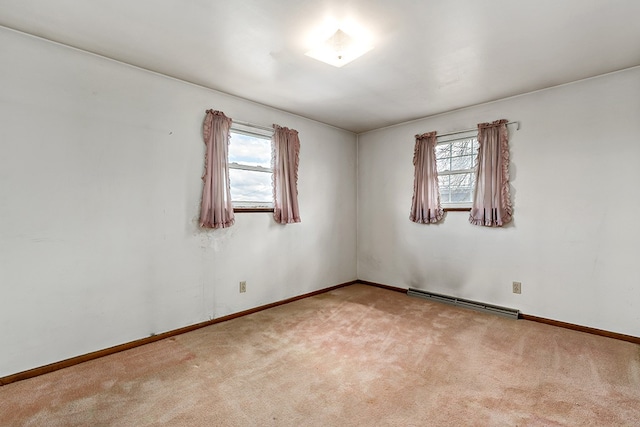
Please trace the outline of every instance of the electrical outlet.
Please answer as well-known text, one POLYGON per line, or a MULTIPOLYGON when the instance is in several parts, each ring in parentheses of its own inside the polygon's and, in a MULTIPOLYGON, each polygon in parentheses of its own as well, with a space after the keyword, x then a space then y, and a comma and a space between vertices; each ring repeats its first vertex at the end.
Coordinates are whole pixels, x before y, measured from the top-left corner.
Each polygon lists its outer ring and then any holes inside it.
POLYGON ((522 285, 521 282, 516 282, 515 280, 512 284, 512 287, 513 293, 520 294, 521 294, 522 289, 522 285))
POLYGON ((241 293, 245 293, 246 291, 246 281, 240 281, 239 288, 239 292, 241 293))

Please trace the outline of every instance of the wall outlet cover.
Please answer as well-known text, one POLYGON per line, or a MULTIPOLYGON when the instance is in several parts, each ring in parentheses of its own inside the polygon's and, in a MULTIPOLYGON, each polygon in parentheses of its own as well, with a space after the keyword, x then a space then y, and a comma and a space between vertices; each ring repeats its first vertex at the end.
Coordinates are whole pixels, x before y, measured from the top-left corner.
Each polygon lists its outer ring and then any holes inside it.
POLYGON ((521 294, 522 289, 522 285, 521 282, 515 282, 515 280, 512 284, 512 289, 513 293, 520 294, 521 294))

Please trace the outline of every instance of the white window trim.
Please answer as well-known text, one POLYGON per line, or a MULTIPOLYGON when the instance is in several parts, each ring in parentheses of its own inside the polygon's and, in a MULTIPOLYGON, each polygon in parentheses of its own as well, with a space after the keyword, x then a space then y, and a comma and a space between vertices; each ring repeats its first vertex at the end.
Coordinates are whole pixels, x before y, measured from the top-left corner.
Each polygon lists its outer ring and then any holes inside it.
POLYGON ((234 163, 229 163, 229 168, 242 170, 255 171, 261 172, 272 173, 273 172, 272 168, 267 168, 260 166, 254 166, 233 162, 234 163))

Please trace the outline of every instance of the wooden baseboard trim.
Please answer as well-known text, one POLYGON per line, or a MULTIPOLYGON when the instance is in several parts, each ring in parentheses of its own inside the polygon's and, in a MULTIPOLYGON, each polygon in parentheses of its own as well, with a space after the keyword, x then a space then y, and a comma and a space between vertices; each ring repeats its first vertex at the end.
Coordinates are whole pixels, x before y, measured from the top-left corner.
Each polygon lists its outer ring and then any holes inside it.
POLYGON ((363 284, 367 285, 381 288, 397 292, 403 293, 407 294, 407 289, 405 289, 393 286, 378 283, 367 281, 362 280, 358 280, 357 283, 363 284))
MULTIPOLYGON (((640 337, 632 336, 589 327, 554 320, 521 313, 519 315, 520 319, 533 321, 567 329, 583 332, 615 339, 630 342, 636 344, 640 344, 640 337)), ((378 283, 361 280, 358 280, 357 283, 378 287, 404 293, 406 293, 408 289, 405 289, 378 283)))
MULTIPOLYGON (((388 285, 362 280, 351 281, 283 300, 250 309, 218 318, 133 341, 64 360, 40 367, 21 372, 0 378, 0 386, 52 372, 81 363, 144 345, 208 326, 244 316, 306 298, 358 283, 402 293, 407 293, 406 289, 388 285)), ((524 320, 528 320, 564 328, 625 341, 640 345, 640 337, 632 336, 573 324, 520 313, 519 317, 524 320)))
POLYGON ((188 332, 208 326, 226 321, 292 302, 324 293, 360 282, 354 279, 353 281, 347 282, 326 288, 314 291, 294 297, 268 304, 218 318, 140 339, 64 360, 0 378, 0 387, 15 382, 52 372, 88 361, 144 345, 188 332))
POLYGON ((521 312, 519 318, 526 320, 542 323, 554 326, 573 330, 616 339, 629 342, 636 344, 640 344, 640 337, 632 336, 589 327, 569 323, 535 316, 522 313, 521 312))

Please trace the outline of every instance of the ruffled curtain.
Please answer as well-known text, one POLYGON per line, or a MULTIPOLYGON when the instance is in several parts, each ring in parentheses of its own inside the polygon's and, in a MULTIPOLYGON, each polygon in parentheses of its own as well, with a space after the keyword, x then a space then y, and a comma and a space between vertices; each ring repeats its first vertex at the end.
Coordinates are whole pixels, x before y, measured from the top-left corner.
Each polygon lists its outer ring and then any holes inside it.
POLYGON ((300 143, 297 131, 289 128, 279 126, 274 124, 273 144, 273 179, 274 201, 274 218, 279 224, 296 223, 301 221, 299 212, 297 187, 300 143))
POLYGON ((437 143, 436 136, 436 131, 415 136, 416 140, 414 151, 413 163, 415 168, 414 177, 414 186, 410 217, 410 220, 417 223, 435 223, 441 220, 444 214, 442 207, 441 209, 435 148, 437 143))
POLYGON ((474 192, 473 204, 469 220, 471 224, 492 227, 500 227, 512 220, 512 209, 509 185, 509 154, 507 120, 499 120, 492 123, 482 123, 478 125, 478 137, 479 147, 476 172, 476 186, 474 192))
POLYGON ((229 133, 232 120, 219 111, 207 110, 204 122, 203 136, 206 147, 205 158, 205 171, 202 178, 204 182, 200 218, 200 225, 205 228, 211 228, 215 229, 229 227, 234 224, 234 213, 231 200, 229 179, 228 156, 229 133))

